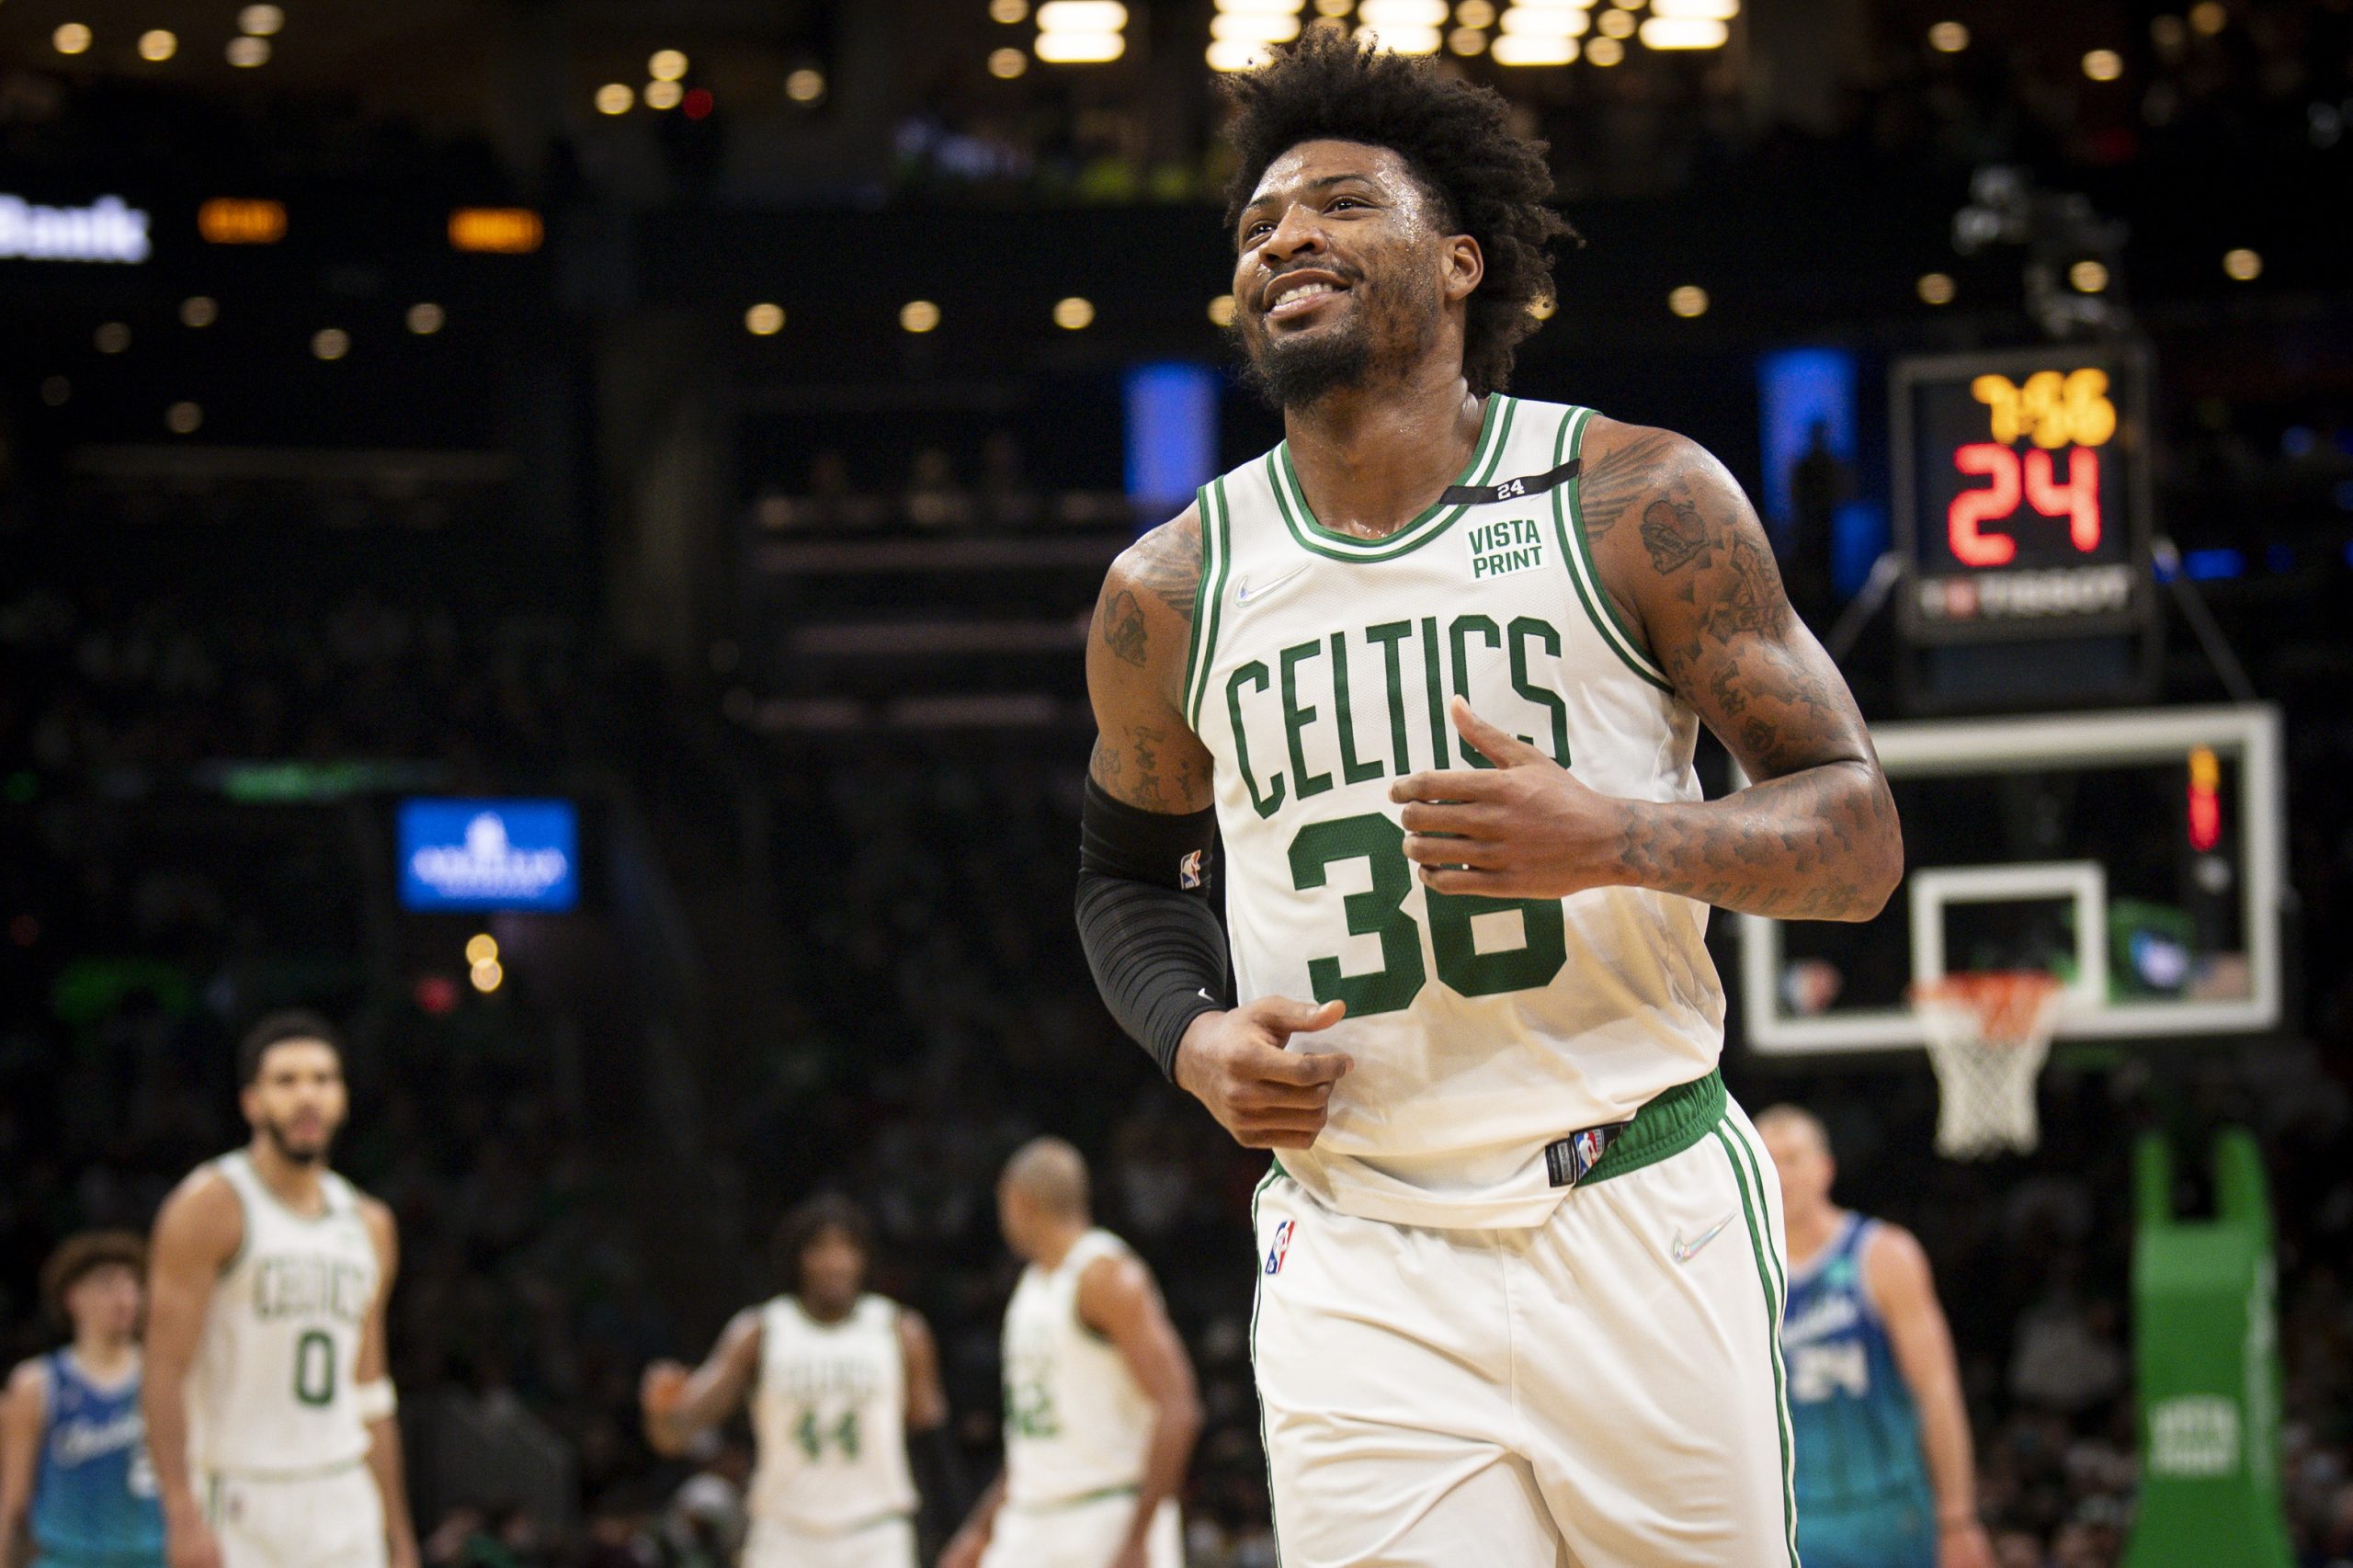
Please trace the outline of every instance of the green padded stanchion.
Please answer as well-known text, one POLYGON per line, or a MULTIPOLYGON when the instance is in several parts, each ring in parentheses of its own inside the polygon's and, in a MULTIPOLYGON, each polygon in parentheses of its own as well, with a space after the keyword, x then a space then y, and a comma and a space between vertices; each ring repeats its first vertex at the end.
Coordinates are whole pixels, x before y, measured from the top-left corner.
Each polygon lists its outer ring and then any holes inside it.
POLYGON ((2281 1388, 2271 1221, 2256 1144, 2246 1130, 2231 1129, 2217 1136, 2214 1148, 2216 1215, 2211 1221, 2181 1221, 2173 1214, 2171 1152, 2161 1135, 2144 1136, 2136 1152, 2138 1226, 2134 1247, 2135 1347, 2142 1485, 2124 1568, 2293 1568, 2281 1503, 2279 1428, 2281 1388))

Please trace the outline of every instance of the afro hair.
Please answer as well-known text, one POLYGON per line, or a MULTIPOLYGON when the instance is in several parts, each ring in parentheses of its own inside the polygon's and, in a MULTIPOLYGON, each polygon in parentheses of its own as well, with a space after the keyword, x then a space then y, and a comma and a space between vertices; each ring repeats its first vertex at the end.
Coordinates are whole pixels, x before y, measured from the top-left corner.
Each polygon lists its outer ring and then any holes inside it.
POLYGON ((1457 78, 1432 59, 1374 51, 1333 28, 1317 28, 1257 68, 1225 79, 1224 92, 1234 111, 1226 137, 1239 158, 1228 188, 1227 226, 1231 233, 1267 167, 1291 147, 1311 140, 1341 140, 1381 147, 1396 153, 1445 210, 1448 222, 1478 243, 1486 270, 1468 304, 1464 350, 1464 375, 1474 394, 1503 390, 1508 382, 1518 346, 1540 324, 1531 309, 1553 297, 1550 246, 1575 233, 1549 204, 1555 192, 1545 143, 1513 131, 1506 100, 1491 90, 1457 78))

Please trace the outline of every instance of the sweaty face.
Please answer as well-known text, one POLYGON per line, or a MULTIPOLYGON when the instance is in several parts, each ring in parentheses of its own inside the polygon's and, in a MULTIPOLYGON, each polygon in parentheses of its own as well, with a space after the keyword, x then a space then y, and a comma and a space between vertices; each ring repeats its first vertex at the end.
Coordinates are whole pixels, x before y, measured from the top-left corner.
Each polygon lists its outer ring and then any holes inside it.
POLYGON ((1302 142, 1269 165, 1239 220, 1234 278, 1235 324, 1253 380, 1269 403, 1286 408, 1311 403, 1329 392, 1400 373, 1424 357, 1437 340, 1445 310, 1449 257, 1446 213, 1394 151, 1348 141, 1302 142))
POLYGON ((249 1123, 287 1158, 300 1164, 323 1164, 348 1108, 339 1055, 333 1047, 317 1040, 290 1040, 271 1046, 264 1054, 254 1083, 244 1091, 244 1109, 249 1123))
POLYGON ((117 1342, 129 1339, 136 1332, 142 1305, 142 1288, 140 1274, 124 1263, 108 1263, 89 1268, 63 1292, 64 1306, 78 1335, 86 1332, 117 1342))
POLYGON ((800 1258, 800 1292, 807 1304, 824 1315, 838 1315, 854 1304, 864 1283, 867 1256, 853 1238, 837 1228, 820 1231, 802 1249, 800 1258))
POLYGON ((1836 1167, 1829 1153, 1812 1129, 1801 1123, 1776 1122, 1761 1134, 1779 1173, 1786 1212, 1793 1218, 1808 1216, 1828 1202, 1836 1167))

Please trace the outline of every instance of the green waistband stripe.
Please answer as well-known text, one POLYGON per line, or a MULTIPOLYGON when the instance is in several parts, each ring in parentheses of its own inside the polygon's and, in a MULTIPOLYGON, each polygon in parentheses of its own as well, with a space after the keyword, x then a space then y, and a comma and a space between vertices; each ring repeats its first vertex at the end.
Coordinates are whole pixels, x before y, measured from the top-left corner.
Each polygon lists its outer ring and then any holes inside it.
POLYGON ((1699 1078, 1665 1091, 1642 1107, 1630 1124, 1577 1185, 1583 1188, 1665 1160, 1697 1144, 1722 1119, 1728 1100, 1720 1068, 1699 1078))

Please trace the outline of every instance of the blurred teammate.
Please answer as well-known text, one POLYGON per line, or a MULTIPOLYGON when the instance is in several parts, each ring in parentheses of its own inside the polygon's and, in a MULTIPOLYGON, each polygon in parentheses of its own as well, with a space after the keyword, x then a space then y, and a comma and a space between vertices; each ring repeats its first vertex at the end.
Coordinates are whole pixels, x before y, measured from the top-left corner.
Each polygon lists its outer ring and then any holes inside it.
POLYGON ((1995 1557, 1977 1515, 1971 1436, 1951 1341, 1924 1251, 1904 1229, 1838 1208, 1829 1199, 1836 1168, 1822 1122, 1800 1108, 1776 1105, 1756 1119, 1780 1177, 1791 1276, 1783 1338, 1795 1432, 1800 1545, 1805 1568, 1994 1568, 1995 1557))
POLYGON ((1230 83, 1234 322, 1252 377, 1283 415, 1284 443, 1204 487, 1195 506, 1124 551, 1105 581, 1086 661, 1098 732, 1084 812, 1077 924, 1111 1012, 1244 1145, 1281 1151, 1256 1202, 1259 1277, 1254 1349, 1284 1568, 1575 1562, 1581 1568, 1790 1568, 1795 1550, 1778 1329, 1785 1285, 1778 1204, 1760 1145, 1719 1074, 1724 997, 1703 938, 1711 906, 1787 918, 1869 919, 1902 874, 1897 819, 1865 726, 1836 666, 1789 608, 1767 537, 1734 479, 1687 437, 1505 392, 1518 347, 1556 299, 1547 247, 1564 233, 1543 148, 1516 132, 1508 105, 1434 61, 1370 51, 1322 28, 1230 83), (1756 783, 1704 801, 1692 758, 1704 722, 1756 783), (1221 839, 1226 930, 1209 903, 1203 861, 1221 839))
POLYGON ((915 1517, 919 1497, 908 1457, 913 1447, 929 1470, 922 1495, 947 1520, 957 1505, 955 1462, 935 1343, 920 1314, 864 1288, 872 1248, 865 1213, 844 1198, 822 1195, 795 1208, 779 1228, 776 1250, 788 1292, 735 1314, 699 1369, 665 1360, 648 1367, 641 1382, 647 1436, 658 1452, 676 1454, 750 1399, 758 1458, 748 1501, 751 1527, 743 1555, 744 1568, 913 1568, 918 1555, 915 1517))
POLYGON ((394 1389, 388 1373, 385 1318, 396 1268, 396 1226, 389 1210, 327 1167, 331 1145, 348 1111, 340 1034, 315 1015, 285 1012, 261 1020, 240 1045, 241 1108, 254 1132, 247 1147, 199 1166, 165 1201, 153 1228, 144 1408, 174 1568, 415 1568, 418 1551, 404 1492, 394 1389))
POLYGON ((1005 1319, 1003 1340, 1005 1468, 940 1560, 943 1568, 1178 1568, 1183 1561, 1176 1498, 1201 1419, 1192 1369, 1148 1268, 1116 1235, 1092 1226, 1087 1170, 1076 1150, 1058 1139, 1038 1139, 1015 1153, 998 1185, 999 1219, 1009 1246, 1027 1262, 1005 1319))
POLYGON ((146 1251, 141 1237, 126 1232, 92 1232, 70 1237, 42 1270, 42 1297, 51 1312, 72 1326, 70 1345, 17 1368, 0 1408, 0 1562, 12 1562, 19 1526, 28 1518, 37 1568, 162 1568, 165 1533, 140 1411, 141 1356, 138 1342, 146 1251))

